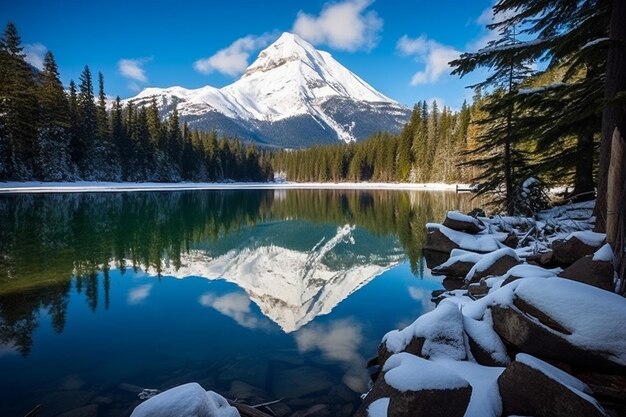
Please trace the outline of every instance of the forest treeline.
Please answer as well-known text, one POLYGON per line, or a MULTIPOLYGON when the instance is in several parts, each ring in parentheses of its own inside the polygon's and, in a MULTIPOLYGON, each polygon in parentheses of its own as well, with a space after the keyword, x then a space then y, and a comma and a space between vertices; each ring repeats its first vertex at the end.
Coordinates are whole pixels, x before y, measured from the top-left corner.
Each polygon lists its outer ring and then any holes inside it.
POLYGON ((167 118, 160 117, 156 102, 146 107, 137 107, 129 103, 123 106, 118 96, 109 111, 107 107, 103 75, 99 73, 97 79, 97 98, 95 94, 94 80, 88 65, 84 69, 77 84, 71 81, 67 92, 61 83, 57 66, 52 53, 48 51, 43 61, 43 68, 40 72, 26 62, 20 38, 14 23, 9 23, 0 42, 0 180, 87 181, 213 181, 226 180, 260 181, 272 179, 273 175, 267 154, 237 140, 218 136, 216 132, 191 131, 185 123, 181 125, 176 110, 167 118))
MULTIPOLYGON (((284 150, 273 155, 273 166, 276 173, 283 173, 287 179, 297 181, 348 181, 411 182, 470 182, 473 175, 471 168, 462 165, 468 160, 466 152, 471 149, 473 140, 470 125, 472 114, 478 113, 478 107, 464 102, 460 111, 455 112, 444 106, 441 110, 436 100, 429 104, 425 100, 414 105, 410 119, 398 135, 381 132, 364 141, 350 144, 321 146, 300 150, 284 150)), ((475 104, 481 100, 478 94, 475 104)))

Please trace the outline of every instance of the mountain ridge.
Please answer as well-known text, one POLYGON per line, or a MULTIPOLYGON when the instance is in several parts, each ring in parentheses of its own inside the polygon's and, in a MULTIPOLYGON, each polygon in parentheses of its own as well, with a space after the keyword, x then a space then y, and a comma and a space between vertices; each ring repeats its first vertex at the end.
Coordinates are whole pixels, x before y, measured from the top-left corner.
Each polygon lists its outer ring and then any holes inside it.
POLYGON ((169 114, 176 105, 181 120, 189 122, 190 127, 208 130, 214 128, 221 133, 272 146, 294 148, 326 143, 349 142, 364 138, 378 131, 399 131, 410 115, 409 109, 379 92, 334 59, 330 53, 318 50, 298 36, 285 32, 273 43, 263 50, 238 80, 219 89, 208 85, 197 89, 187 89, 179 86, 164 88, 150 87, 123 102, 147 107, 155 99, 162 115, 169 114))

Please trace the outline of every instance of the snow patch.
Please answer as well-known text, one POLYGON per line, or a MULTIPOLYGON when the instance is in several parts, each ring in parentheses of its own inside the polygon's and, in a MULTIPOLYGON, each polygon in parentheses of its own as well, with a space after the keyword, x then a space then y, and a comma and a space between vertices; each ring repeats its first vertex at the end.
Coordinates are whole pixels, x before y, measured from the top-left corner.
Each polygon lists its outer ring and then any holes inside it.
POLYGON ((594 261, 598 261, 613 262, 614 260, 613 252, 611 247, 608 243, 604 245, 601 248, 593 254, 593 256, 592 260, 594 261))
POLYGON ((435 362, 418 357, 405 352, 402 352, 391 356, 385 363, 383 370, 386 383, 397 390, 402 392, 428 390, 449 390, 463 388, 469 386, 469 383, 455 372, 450 370, 443 366, 439 365, 435 362))

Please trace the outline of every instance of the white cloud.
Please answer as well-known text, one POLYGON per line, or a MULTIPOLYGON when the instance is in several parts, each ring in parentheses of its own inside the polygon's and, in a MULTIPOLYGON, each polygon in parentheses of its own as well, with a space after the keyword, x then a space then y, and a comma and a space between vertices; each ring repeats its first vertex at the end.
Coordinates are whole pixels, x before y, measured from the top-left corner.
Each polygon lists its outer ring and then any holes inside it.
POLYGON ((423 35, 417 38, 411 38, 404 34, 397 42, 396 49, 401 55, 412 56, 419 62, 423 63, 424 69, 415 73, 411 79, 410 84, 414 86, 420 84, 434 83, 440 79, 442 75, 449 74, 451 70, 449 62, 459 57, 460 52, 453 47, 444 45, 423 35))
POLYGON ((151 58, 139 58, 137 59, 120 59, 118 62, 118 70, 121 75, 126 78, 130 80, 134 81, 134 84, 141 83, 146 83, 148 79, 143 65, 151 60, 151 58))
POLYGON ((344 383, 356 392, 363 392, 367 387, 368 374, 363 366, 365 360, 358 351, 363 339, 361 326, 353 321, 348 319, 333 321, 327 325, 320 325, 312 324, 298 331, 295 336, 298 352, 302 353, 315 350, 319 350, 326 359, 342 363, 347 369, 343 379, 344 383))
POLYGON ((213 55, 207 58, 197 60, 193 65, 195 70, 201 73, 206 74, 216 71, 231 76, 235 76, 241 74, 247 67, 250 54, 254 51, 266 46, 276 37, 276 33, 266 33, 260 36, 250 35, 238 39, 226 48, 220 50, 213 55))
POLYGON ((47 47, 40 43, 36 43, 32 44, 24 44, 23 51, 25 55, 25 59, 28 63, 42 71, 43 67, 43 63, 44 57, 47 51, 47 47))
POLYGON ((152 289, 152 284, 146 284, 137 287, 133 289, 129 292, 128 299, 128 304, 134 305, 139 303, 146 299, 149 295, 152 289))
POLYGON ((363 49, 370 50, 377 44, 383 21, 375 11, 365 11, 373 2, 373 0, 348 0, 343 2, 331 3, 326 3, 319 16, 310 15, 302 11, 299 12, 293 26, 292 31, 310 42, 314 44, 326 44, 333 48, 341 50, 352 51, 363 49))
POLYGON ((510 10, 496 14, 493 11, 493 4, 483 10, 475 22, 479 25, 485 27, 481 35, 476 39, 468 43, 467 48, 468 51, 476 51, 486 46, 490 42, 498 39, 499 37, 498 31, 491 30, 486 27, 486 25, 503 21, 515 15, 515 12, 510 10))
POLYGON ((266 324, 259 319, 251 310, 251 301, 247 295, 235 293, 231 293, 221 296, 217 296, 211 293, 206 293, 200 297, 199 303, 206 307, 210 307, 231 318, 241 326, 252 329, 262 327, 266 324))

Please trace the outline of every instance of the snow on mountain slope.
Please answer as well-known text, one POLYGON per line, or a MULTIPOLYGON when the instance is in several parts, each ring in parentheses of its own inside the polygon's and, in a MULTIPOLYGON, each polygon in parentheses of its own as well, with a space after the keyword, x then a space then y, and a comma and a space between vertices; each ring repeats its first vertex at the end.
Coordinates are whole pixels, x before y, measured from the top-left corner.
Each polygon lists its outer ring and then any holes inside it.
POLYGON ((296 35, 284 32, 278 40, 260 53, 258 57, 247 69, 240 79, 220 89, 209 86, 191 90, 180 87, 164 88, 147 88, 135 97, 124 101, 146 106, 155 98, 163 114, 169 112, 176 105, 182 119, 199 128, 217 128, 225 133, 243 135, 247 138, 284 147, 279 130, 284 130, 282 136, 301 135, 308 144, 340 139, 347 142, 361 138, 378 130, 399 130, 410 114, 408 109, 380 93, 364 81, 337 62, 329 53, 316 50, 313 46, 296 35))

